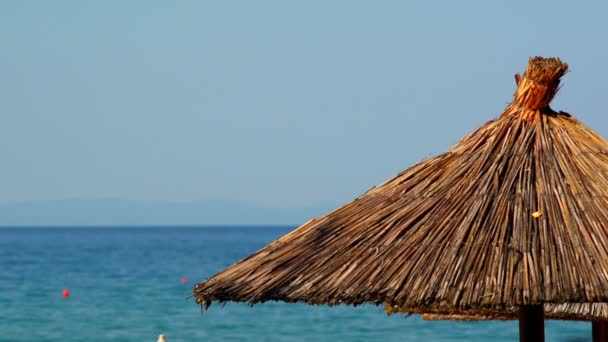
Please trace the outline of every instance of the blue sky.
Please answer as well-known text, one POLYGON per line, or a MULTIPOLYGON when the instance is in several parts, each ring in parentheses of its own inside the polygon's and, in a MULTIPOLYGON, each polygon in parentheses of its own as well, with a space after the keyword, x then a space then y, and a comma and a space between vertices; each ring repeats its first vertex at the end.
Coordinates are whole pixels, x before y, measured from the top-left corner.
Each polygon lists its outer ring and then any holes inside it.
POLYGON ((501 113, 515 90, 514 73, 524 71, 529 55, 558 56, 572 66, 553 108, 570 112, 604 136, 608 136, 608 121, 604 104, 608 76, 607 3, 500 1, 160 1, 56 1, 1 1, 0 10, 0 203, 34 200, 118 198, 148 200, 194 200, 229 199, 269 206, 299 206, 345 202, 425 157, 442 152, 468 132, 501 113))

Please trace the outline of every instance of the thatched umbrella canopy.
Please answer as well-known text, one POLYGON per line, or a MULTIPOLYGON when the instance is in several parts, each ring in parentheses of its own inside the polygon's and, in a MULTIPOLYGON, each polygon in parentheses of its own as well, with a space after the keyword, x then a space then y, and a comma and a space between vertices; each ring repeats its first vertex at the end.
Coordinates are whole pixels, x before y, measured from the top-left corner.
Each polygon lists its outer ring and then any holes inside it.
POLYGON ((528 67, 523 75, 516 75, 517 88, 513 101, 497 119, 490 121, 458 142, 445 153, 415 165, 349 203, 321 217, 310 221, 255 253, 194 287, 193 292, 197 302, 206 308, 214 301, 241 301, 254 303, 272 300, 318 304, 339 304, 384 303, 428 312, 477 308, 501 309, 520 306, 520 323, 536 335, 543 331, 532 327, 542 325, 543 303, 579 303, 608 302, 608 142, 569 114, 552 110, 549 105, 568 66, 557 58, 530 58, 528 67))

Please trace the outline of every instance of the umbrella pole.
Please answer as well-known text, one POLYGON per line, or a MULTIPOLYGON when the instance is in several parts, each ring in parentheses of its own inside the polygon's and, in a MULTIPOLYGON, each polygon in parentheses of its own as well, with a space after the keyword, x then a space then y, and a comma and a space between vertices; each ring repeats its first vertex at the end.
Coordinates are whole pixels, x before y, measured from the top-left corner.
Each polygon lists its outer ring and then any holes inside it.
POLYGON ((599 342, 600 340, 600 322, 596 321, 592 321, 592 341, 595 342, 599 342))
POLYGON ((592 321, 592 342, 608 341, 608 322, 604 321, 592 321))
POLYGON ((542 305, 529 305, 525 306, 520 306, 519 311, 519 324, 520 342, 541 342, 545 341, 544 336, 544 310, 542 305))

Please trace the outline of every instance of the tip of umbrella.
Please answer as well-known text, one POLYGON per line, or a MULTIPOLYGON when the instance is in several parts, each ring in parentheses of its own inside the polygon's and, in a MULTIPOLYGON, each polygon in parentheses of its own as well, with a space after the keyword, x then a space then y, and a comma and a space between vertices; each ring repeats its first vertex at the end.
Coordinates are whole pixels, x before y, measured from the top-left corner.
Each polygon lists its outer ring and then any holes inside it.
POLYGON ((568 71, 568 65, 556 57, 546 58, 538 56, 530 58, 528 66, 524 75, 516 74, 515 78, 517 85, 517 89, 514 96, 514 103, 518 106, 529 110, 536 111, 547 107, 556 94, 559 88, 560 78, 568 71))
POLYGON ((166 339, 164 334, 160 334, 157 340, 157 342, 166 342, 166 339))

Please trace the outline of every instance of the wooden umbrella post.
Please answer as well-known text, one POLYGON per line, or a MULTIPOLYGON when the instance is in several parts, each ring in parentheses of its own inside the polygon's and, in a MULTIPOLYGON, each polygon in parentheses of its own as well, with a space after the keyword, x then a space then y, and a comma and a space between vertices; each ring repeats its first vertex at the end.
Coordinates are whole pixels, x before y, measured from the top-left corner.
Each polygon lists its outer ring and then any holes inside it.
POLYGON ((608 341, 608 321, 593 321, 592 324, 592 341, 595 342, 604 342, 608 341))
POLYGON ((544 310, 542 305, 528 305, 519 307, 519 326, 520 342, 545 342, 544 333, 544 310))
POLYGON ((600 322, 598 321, 592 321, 592 341, 595 342, 599 342, 600 340, 600 335, 601 331, 600 322))

